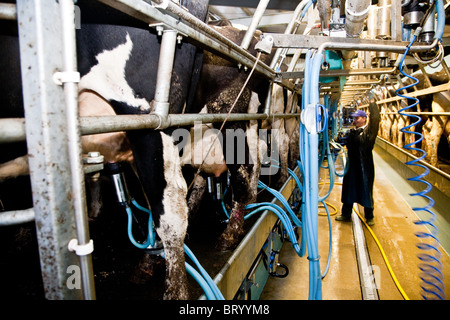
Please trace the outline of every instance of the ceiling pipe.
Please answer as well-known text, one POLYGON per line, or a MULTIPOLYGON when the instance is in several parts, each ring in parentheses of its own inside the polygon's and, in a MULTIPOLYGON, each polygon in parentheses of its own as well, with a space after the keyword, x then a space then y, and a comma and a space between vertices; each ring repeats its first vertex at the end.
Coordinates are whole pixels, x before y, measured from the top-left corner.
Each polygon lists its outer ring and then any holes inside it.
MULTIPOLYGON (((371 0, 346 0, 345 5, 345 29, 347 37, 355 38, 359 37, 364 28, 365 20, 369 12, 369 8, 371 4, 371 0)), ((343 63, 343 69, 350 69, 351 60, 355 57, 355 51, 342 51, 343 63)))

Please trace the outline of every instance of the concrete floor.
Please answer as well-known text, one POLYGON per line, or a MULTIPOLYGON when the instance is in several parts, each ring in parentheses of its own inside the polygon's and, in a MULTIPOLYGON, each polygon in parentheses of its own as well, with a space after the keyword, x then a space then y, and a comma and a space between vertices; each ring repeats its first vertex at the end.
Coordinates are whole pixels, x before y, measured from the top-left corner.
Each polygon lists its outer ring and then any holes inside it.
MULTIPOLYGON (((420 253, 416 246, 418 239, 414 233, 425 228, 417 226, 413 222, 417 220, 417 216, 390 180, 395 178, 390 174, 389 169, 378 154, 374 153, 376 172, 374 190, 375 208, 374 212, 375 224, 372 229, 383 249, 397 279, 409 299, 414 300, 422 299, 421 295, 417 253, 420 253)), ((362 297, 351 222, 336 222, 334 217, 340 213, 341 180, 337 180, 332 192, 326 201, 337 208, 337 214, 334 209, 330 207, 332 231, 332 245, 331 260, 329 270, 322 282, 322 299, 327 300, 362 300, 362 297)), ((260 298, 262 300, 308 300, 308 261, 306 257, 300 258, 295 252, 290 244, 286 241, 280 254, 279 262, 289 267, 289 276, 285 278, 269 278, 260 298)), ((380 300, 399 300, 403 299, 391 276, 375 241, 368 231, 364 227, 371 263, 374 267, 379 297, 380 300)), ((325 268, 328 259, 329 229, 327 216, 319 215, 319 250, 321 258, 320 262, 322 273, 325 268)), ((450 297, 450 259, 448 254, 441 248, 444 278, 447 298, 450 297)), ((321 181, 327 181, 327 170, 321 169, 321 181)), ((320 186, 320 195, 327 193, 328 186, 324 184, 320 186)), ((363 212, 362 207, 358 211, 363 212)), ((322 208, 320 212, 325 213, 322 208)))

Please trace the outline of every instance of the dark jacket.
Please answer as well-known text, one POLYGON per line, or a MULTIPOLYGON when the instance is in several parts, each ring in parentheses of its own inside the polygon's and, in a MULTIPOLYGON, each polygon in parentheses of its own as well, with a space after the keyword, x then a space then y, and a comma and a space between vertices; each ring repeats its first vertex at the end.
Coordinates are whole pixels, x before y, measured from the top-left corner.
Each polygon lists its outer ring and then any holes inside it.
POLYGON ((374 208, 373 193, 373 187, 375 172, 372 152, 378 131, 380 119, 378 107, 374 101, 369 104, 369 116, 368 121, 365 127, 356 129, 351 129, 347 138, 347 143, 349 167, 347 172, 343 179, 342 194, 341 199, 342 203, 350 204, 355 202, 365 207, 370 208, 374 208))

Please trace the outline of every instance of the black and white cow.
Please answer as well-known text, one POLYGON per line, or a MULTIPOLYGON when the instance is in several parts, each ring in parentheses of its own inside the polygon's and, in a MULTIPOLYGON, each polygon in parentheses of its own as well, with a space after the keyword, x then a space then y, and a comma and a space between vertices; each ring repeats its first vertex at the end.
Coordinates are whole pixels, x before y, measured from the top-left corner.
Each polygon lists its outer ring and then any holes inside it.
MULTIPOLYGON (((81 27, 77 32, 77 46, 78 66, 81 76, 79 85, 80 95, 94 95, 94 99, 99 98, 109 103, 117 114, 143 114, 151 112, 150 104, 154 98, 160 46, 160 39, 154 30, 150 29, 147 25, 96 1, 82 0, 77 2, 81 13, 81 27)), ((175 145, 169 131, 141 130, 127 132, 127 137, 130 142, 136 167, 145 193, 149 201, 153 213, 156 230, 164 246, 166 263, 166 284, 165 299, 188 299, 183 245, 187 226, 186 183, 181 173, 178 149, 175 145)), ((11 30, 2 29, 0 67, 8 69, 9 79, 2 88, 0 101, 2 106, 7 105, 1 112, 1 117, 23 117, 17 32, 14 25, 10 24, 11 30)), ((192 44, 183 41, 176 49, 169 100, 171 113, 180 113, 186 101, 188 110, 192 113, 189 95, 195 85, 191 80, 196 78, 200 67, 201 52, 192 44)), ((207 13, 208 1, 204 0, 181 1, 191 14, 205 21, 207 13)), ((27 153, 23 143, 17 150, 12 150, 12 145, 2 146, 2 163, 27 153), (3 154, 8 154, 8 158, 3 158, 3 154)))
MULTIPOLYGON (((78 1, 82 14, 82 27, 77 33, 78 65, 82 77, 79 84, 80 96, 80 115, 92 115, 93 106, 97 107, 95 115, 111 113, 110 105, 116 114, 143 114, 151 112, 159 53, 159 40, 146 25, 132 20, 127 16, 95 2, 78 1)), ((107 144, 101 135, 83 137, 83 147, 86 152, 93 146, 98 149, 98 145, 108 161, 134 160, 140 179, 154 215, 156 229, 164 245, 166 260, 166 299, 187 298, 184 264, 183 244, 187 225, 186 184, 181 173, 181 164, 177 149, 171 136, 171 131, 140 130, 127 132, 126 139, 123 133, 115 133, 112 140, 106 135, 107 144), (133 153, 126 148, 129 140, 133 153)), ((194 46, 188 43, 181 43, 176 52, 170 95, 170 113, 180 113, 186 101, 186 112, 194 113, 206 105, 208 113, 225 113, 229 111, 249 74, 238 68, 236 63, 209 52, 205 52, 198 90, 195 81, 200 69, 201 55, 194 46), (197 93, 193 103, 193 92, 197 93)), ((241 137, 245 140, 246 163, 239 163, 233 159, 226 164, 220 162, 213 170, 229 170, 233 189, 233 202, 230 220, 217 246, 222 249, 233 248, 243 233, 244 207, 255 200, 260 163, 259 150, 249 150, 260 144, 247 139, 257 139, 255 134, 241 137)), ((232 112, 248 112, 250 105, 255 113, 260 101, 264 101, 268 83, 260 76, 254 75, 232 112)), ((245 133, 251 126, 255 132, 255 123, 231 122, 225 125, 223 148, 227 147, 226 138, 230 139, 227 129, 240 129, 245 133)), ((238 44, 246 32, 230 27, 224 27, 217 30, 238 44)), ((189 11, 200 18, 205 19, 207 4, 199 1, 186 4, 189 11)), ((250 52, 255 53, 253 48, 258 39, 254 37, 250 52)), ((270 56, 263 56, 262 60, 268 64, 270 56)))
MULTIPOLYGON (((251 134, 255 130, 254 123, 247 121, 226 122, 222 130, 224 155, 235 154, 234 158, 230 159, 227 157, 226 162, 230 175, 230 180, 233 191, 233 196, 229 221, 225 230, 219 238, 216 247, 221 250, 226 250, 232 248, 237 244, 244 232, 243 226, 246 205, 256 200, 258 179, 261 166, 261 151, 253 147, 259 145, 258 138, 251 134), (245 161, 239 160, 236 152, 237 144, 227 143, 228 140, 236 138, 246 140, 242 145, 245 149, 238 152, 245 155, 245 161), (235 148, 234 152, 228 152, 231 145, 235 148), (250 134, 245 134, 248 129, 253 127, 250 134), (236 132, 243 132, 240 137, 236 132)), ((195 101, 196 105, 206 106, 208 113, 228 113, 231 109, 233 113, 240 113, 255 112, 257 108, 249 111, 257 104, 266 100, 269 82, 262 76, 255 72, 243 90, 240 98, 236 100, 248 77, 248 73, 242 68, 238 68, 237 63, 218 54, 205 51, 199 85, 195 101)), ((224 36, 237 44, 241 43, 246 31, 235 28, 230 25, 216 26, 215 29, 224 36)), ((255 44, 259 41, 259 33, 256 32, 249 47, 249 52, 256 56, 255 44)), ((261 54, 261 61, 269 65, 273 55, 261 54)), ((214 126, 218 129, 223 125, 219 123, 214 126)))

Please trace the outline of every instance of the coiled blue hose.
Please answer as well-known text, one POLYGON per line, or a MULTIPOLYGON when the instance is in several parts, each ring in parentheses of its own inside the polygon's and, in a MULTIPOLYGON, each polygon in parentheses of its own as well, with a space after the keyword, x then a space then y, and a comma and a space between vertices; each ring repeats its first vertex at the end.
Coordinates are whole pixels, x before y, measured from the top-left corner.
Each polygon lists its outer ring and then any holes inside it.
MULTIPOLYGON (((418 266, 421 271, 419 275, 421 280, 422 296, 425 299, 445 299, 445 290, 444 277, 442 272, 443 266, 440 260, 441 256, 439 248, 440 243, 437 238, 438 228, 433 224, 436 220, 436 216, 431 210, 434 204, 434 200, 427 195, 432 189, 432 184, 422 179, 429 174, 429 169, 418 161, 425 159, 427 154, 424 150, 413 146, 417 144, 423 140, 423 135, 418 132, 407 130, 419 124, 422 119, 418 116, 405 113, 405 111, 414 107, 420 102, 417 98, 403 95, 399 92, 419 84, 419 80, 407 74, 403 70, 404 60, 417 37, 419 32, 416 31, 410 43, 407 47, 399 65, 399 70, 402 75, 412 80, 414 83, 398 89, 394 92, 399 96, 413 102, 412 104, 398 111, 399 114, 406 116, 415 120, 415 122, 400 129, 404 133, 408 133, 416 135, 419 139, 402 147, 405 149, 418 151, 422 154, 419 158, 406 162, 407 165, 416 166, 424 169, 423 173, 407 180, 419 182, 425 184, 426 188, 420 192, 411 194, 411 196, 419 196, 428 200, 428 204, 423 207, 416 207, 412 209, 415 211, 423 211, 429 214, 429 220, 414 221, 415 225, 423 225, 429 228, 430 232, 419 232, 415 234, 419 239, 431 240, 432 244, 419 242, 416 246, 423 252, 417 255, 421 262, 418 266)), ((445 26, 445 18, 442 0, 436 2, 438 21, 435 38, 441 39, 443 31, 443 20, 445 26)))

